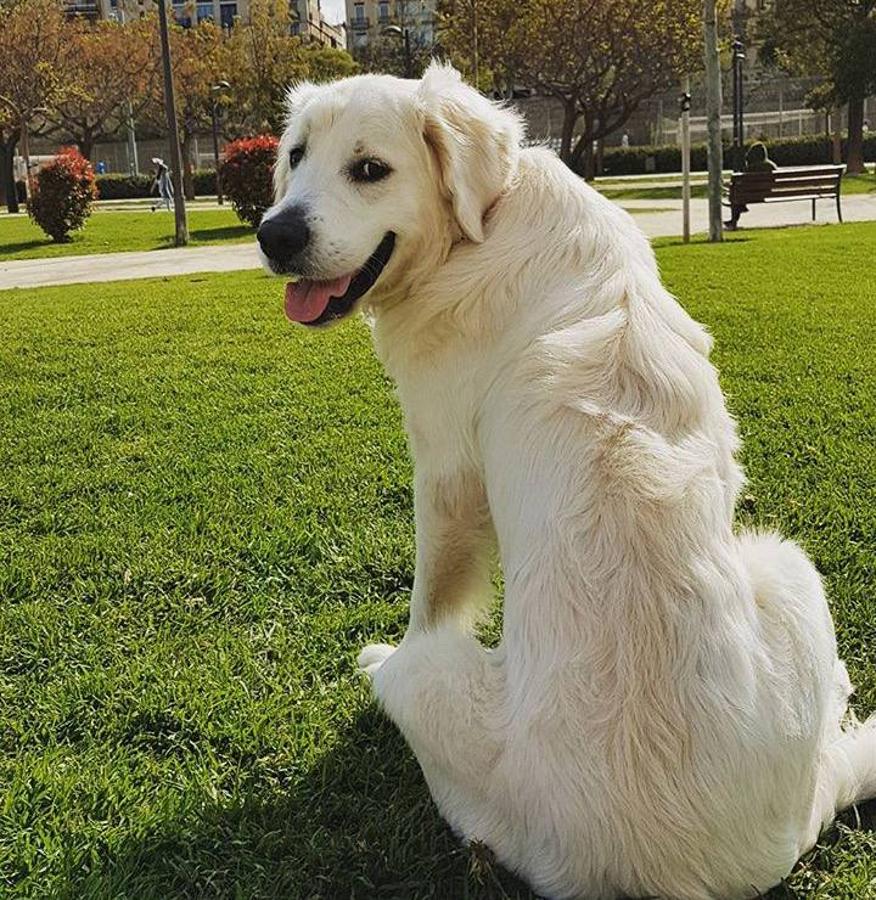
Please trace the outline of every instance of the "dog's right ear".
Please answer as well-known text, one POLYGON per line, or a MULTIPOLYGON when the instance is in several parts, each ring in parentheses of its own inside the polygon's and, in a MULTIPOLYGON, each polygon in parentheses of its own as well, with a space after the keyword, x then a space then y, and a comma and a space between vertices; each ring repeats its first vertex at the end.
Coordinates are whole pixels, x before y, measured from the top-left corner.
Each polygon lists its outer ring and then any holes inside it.
POLYGON ((436 159, 440 173, 442 192, 451 204, 457 224, 464 235, 474 242, 483 242, 483 216, 505 189, 516 169, 523 129, 519 117, 511 111, 491 102, 463 82, 459 73, 450 66, 432 63, 427 70, 414 96, 424 116, 424 137, 436 159))

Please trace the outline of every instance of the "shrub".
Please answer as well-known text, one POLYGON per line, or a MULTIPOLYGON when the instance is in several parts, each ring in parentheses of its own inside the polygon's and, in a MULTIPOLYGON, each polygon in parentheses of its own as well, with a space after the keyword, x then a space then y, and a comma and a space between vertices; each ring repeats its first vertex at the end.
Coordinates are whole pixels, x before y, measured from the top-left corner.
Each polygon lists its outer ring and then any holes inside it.
MULTIPOLYGON (((635 174, 677 172, 681 170, 680 148, 675 145, 659 146, 642 146, 626 148, 607 148, 604 154, 602 174, 609 176, 635 174)), ((824 135, 811 135, 802 137, 765 140, 770 157, 780 166, 798 166, 823 164, 832 162, 832 146, 824 135)), ((707 151, 705 143, 691 145, 691 169, 704 171, 707 167, 707 151)), ((867 134, 864 143, 864 158, 869 162, 876 160, 876 134, 867 134)), ((730 165, 732 149, 724 145, 725 167, 730 165)), ((843 141, 843 159, 846 152, 846 142, 843 141)))
POLYGON ((151 174, 134 175, 128 174, 106 174, 96 176, 96 183, 100 200, 114 200, 144 198, 150 197, 150 189, 154 179, 151 174))
MULTIPOLYGON (((96 180, 100 200, 114 200, 147 198, 151 196, 151 187, 154 181, 154 176, 150 173, 143 173, 139 175, 115 174, 97 175, 96 180)), ((199 196, 215 194, 215 172, 211 170, 195 170, 194 175, 195 194, 199 196)))
POLYGON ((214 169, 199 169, 194 171, 194 187, 196 196, 216 195, 216 177, 214 169))
POLYGON ((273 201, 272 177, 278 143, 278 139, 271 135, 260 135, 255 137, 236 140, 226 146, 220 168, 223 190, 230 200, 239 218, 253 227, 257 227, 263 214, 273 201))
POLYGON ((74 148, 64 148, 53 160, 41 169, 36 177, 32 196, 28 211, 32 219, 56 242, 63 242, 69 239, 70 232, 81 228, 90 214, 93 201, 97 198, 94 173, 88 160, 74 148))

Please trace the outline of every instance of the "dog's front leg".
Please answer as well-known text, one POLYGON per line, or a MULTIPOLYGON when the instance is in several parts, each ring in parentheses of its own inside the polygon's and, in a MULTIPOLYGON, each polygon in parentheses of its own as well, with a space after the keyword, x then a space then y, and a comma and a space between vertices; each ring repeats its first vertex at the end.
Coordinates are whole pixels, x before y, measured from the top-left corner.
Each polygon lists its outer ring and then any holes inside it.
POLYGON ((486 494, 480 476, 472 472, 455 472, 436 476, 429 473, 418 474, 415 486, 416 563, 410 615, 410 629, 414 631, 432 628, 440 624, 458 623, 467 627, 489 603, 491 595, 490 579, 494 540, 486 494))
POLYGON ((439 808, 452 827, 467 837, 487 837, 473 830, 472 822, 495 821, 498 815, 490 808, 490 784, 504 740, 505 674, 502 651, 487 651, 468 630, 468 626, 489 601, 493 531, 482 483, 476 476, 434 479, 421 474, 415 484, 415 515, 417 534, 417 555, 409 629, 398 648, 377 644, 364 648, 358 662, 373 680, 373 693, 389 717, 399 727, 417 757, 439 808))
MULTIPOLYGON (((415 484, 416 563, 410 613, 409 637, 445 624, 465 630, 488 604, 491 597, 491 562, 493 555, 494 537, 485 491, 480 477, 473 473, 456 472, 437 476, 418 472, 415 484)), ((359 666, 371 676, 396 648, 383 644, 367 645, 359 656, 359 666)))

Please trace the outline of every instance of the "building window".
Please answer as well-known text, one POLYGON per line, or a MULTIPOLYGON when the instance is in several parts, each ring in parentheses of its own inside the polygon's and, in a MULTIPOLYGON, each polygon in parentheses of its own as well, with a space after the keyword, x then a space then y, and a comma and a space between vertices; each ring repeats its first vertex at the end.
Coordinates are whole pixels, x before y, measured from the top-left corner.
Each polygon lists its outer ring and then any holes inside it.
POLYGON ((388 22, 389 18, 389 4, 388 0, 382 0, 378 4, 378 23, 384 24, 388 22))
POLYGON ((200 22, 213 19, 213 6, 212 2, 199 2, 196 6, 197 21, 200 22))
POLYGON ((355 3, 354 6, 354 20, 358 23, 363 23, 365 18, 364 13, 364 3, 355 3))
POLYGON ((234 21, 238 14, 237 2, 224 2, 220 4, 220 23, 223 28, 230 28, 234 25, 234 21))
POLYGON ((190 5, 187 3, 174 3, 173 8, 173 15, 176 22, 179 25, 186 28, 190 27, 192 23, 190 12, 190 5))

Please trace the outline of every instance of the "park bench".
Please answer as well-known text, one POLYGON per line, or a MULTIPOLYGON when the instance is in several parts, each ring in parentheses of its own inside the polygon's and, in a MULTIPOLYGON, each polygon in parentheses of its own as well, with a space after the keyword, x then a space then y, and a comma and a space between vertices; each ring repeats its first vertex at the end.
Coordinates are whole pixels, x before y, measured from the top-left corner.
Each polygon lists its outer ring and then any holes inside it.
POLYGON ((821 165, 817 166, 779 168, 773 171, 733 172, 729 184, 725 187, 726 205, 735 206, 795 200, 812 200, 812 221, 816 220, 816 200, 835 198, 838 218, 842 223, 842 215, 840 199, 841 179, 846 169, 845 165, 821 165))

